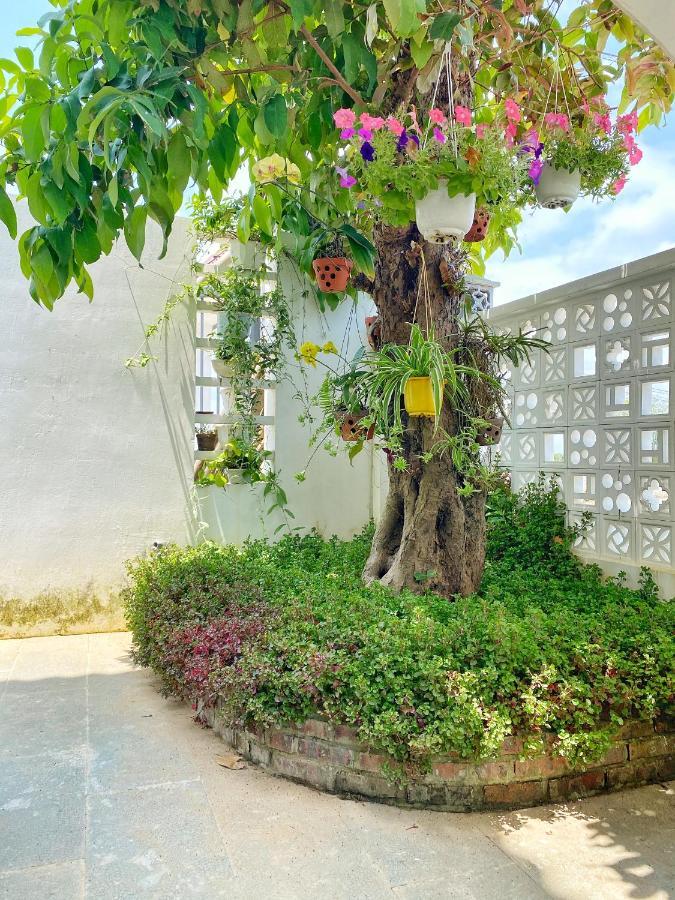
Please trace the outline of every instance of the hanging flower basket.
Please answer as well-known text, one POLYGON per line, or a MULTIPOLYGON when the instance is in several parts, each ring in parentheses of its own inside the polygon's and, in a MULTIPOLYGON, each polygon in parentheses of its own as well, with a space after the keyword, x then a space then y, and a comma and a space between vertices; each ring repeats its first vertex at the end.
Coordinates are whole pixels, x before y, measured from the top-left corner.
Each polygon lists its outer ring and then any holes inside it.
POLYGON ((234 365, 231 361, 220 359, 215 356, 212 360, 212 366, 216 374, 220 378, 232 378, 234 374, 234 365))
POLYGON ((504 421, 502 417, 497 417, 487 420, 489 424, 482 433, 477 436, 476 441, 479 446, 492 446, 498 444, 501 438, 504 421))
POLYGON ((353 264, 351 260, 344 257, 324 257, 313 260, 312 264, 318 286, 323 293, 339 293, 346 290, 353 264))
POLYGON ((212 451, 216 448, 218 440, 218 434, 215 430, 211 432, 203 432, 197 433, 197 446, 199 451, 212 451))
POLYGON ((464 237, 464 242, 474 243, 482 241, 486 236, 490 219, 490 213, 486 208, 476 209, 474 216, 473 223, 471 227, 464 237))
POLYGON ((409 378, 404 387, 404 400, 406 412, 412 417, 424 417, 435 418, 438 413, 434 401, 432 381, 430 377, 424 376, 422 377, 413 377, 409 378))
POLYGON ((475 193, 467 195, 461 194, 449 197, 447 191, 447 183, 446 179, 440 179, 438 188, 429 192, 422 200, 417 200, 415 206, 417 227, 426 240, 433 243, 446 243, 452 238, 463 238, 472 226, 475 211, 476 197, 475 193))
POLYGON ((556 209, 570 206, 578 197, 581 187, 581 175, 578 170, 572 171, 553 167, 550 163, 545 162, 535 188, 536 197, 540 206, 547 209, 556 209))
POLYGON ((373 440, 375 429, 374 423, 369 426, 367 431, 359 425, 360 421, 367 415, 367 411, 364 410, 358 413, 345 413, 341 415, 340 434, 343 441, 350 442, 355 442, 363 439, 368 440, 373 440))

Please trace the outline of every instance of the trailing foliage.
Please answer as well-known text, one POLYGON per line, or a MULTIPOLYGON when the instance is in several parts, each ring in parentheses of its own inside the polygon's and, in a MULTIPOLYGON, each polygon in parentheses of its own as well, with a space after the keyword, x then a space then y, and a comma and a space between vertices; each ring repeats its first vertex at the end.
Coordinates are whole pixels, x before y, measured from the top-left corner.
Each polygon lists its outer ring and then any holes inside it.
POLYGON ((620 723, 629 716, 647 720, 674 712, 675 607, 658 599, 652 582, 645 574, 640 590, 629 590, 620 579, 604 579, 597 567, 582 565, 569 554, 570 532, 565 528, 556 488, 540 483, 513 500, 504 492, 492 498, 490 521, 490 557, 480 594, 449 602, 434 595, 395 594, 379 586, 364 587, 359 577, 371 540, 367 532, 349 542, 325 541, 315 535, 285 538, 275 545, 254 541, 241 548, 205 544, 192 548, 167 547, 132 563, 126 602, 137 662, 150 666, 163 678, 165 689, 203 706, 219 698, 228 705, 234 720, 263 723, 298 721, 317 713, 357 728, 361 740, 403 762, 424 767, 431 754, 455 752, 469 758, 494 755, 505 737, 515 733, 533 735, 532 751, 546 734, 555 735, 557 752, 575 761, 600 756, 620 723))

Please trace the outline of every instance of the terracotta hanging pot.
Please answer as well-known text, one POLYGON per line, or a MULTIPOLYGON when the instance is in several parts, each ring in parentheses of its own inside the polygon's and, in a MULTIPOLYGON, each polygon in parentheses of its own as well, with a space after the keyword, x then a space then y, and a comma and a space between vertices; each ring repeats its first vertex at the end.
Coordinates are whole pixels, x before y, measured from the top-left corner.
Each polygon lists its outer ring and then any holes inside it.
POLYGON ((366 334, 368 343, 373 350, 378 350, 381 346, 382 342, 381 337, 381 324, 379 316, 366 316, 365 319, 366 334))
POLYGON ((487 420, 489 424, 485 430, 477 436, 476 440, 479 446, 492 446, 498 444, 501 438, 504 421, 500 416, 487 420))
POLYGON ((490 213, 486 208, 476 209, 471 227, 464 237, 464 241, 473 243, 482 241, 486 236, 490 219, 490 213))
POLYGON ((355 442, 363 439, 372 440, 375 432, 375 427, 372 423, 366 432, 364 428, 358 424, 367 414, 367 410, 357 413, 343 413, 341 417, 340 434, 342 439, 347 442, 355 442))
POLYGON ((323 292, 330 293, 336 293, 343 292, 347 286, 353 264, 352 260, 342 257, 331 258, 327 257, 314 259, 312 264, 319 289, 323 292))

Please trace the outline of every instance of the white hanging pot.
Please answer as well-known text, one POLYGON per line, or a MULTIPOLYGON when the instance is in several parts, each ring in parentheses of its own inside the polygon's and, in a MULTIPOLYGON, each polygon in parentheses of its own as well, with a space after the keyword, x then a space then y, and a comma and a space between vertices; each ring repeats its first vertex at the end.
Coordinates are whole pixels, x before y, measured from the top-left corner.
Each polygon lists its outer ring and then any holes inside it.
POLYGON ((246 480, 244 476, 243 471, 239 469, 229 469, 229 468, 225 470, 225 474, 227 478, 227 484, 245 484, 246 480))
POLYGON ((261 243, 254 241, 243 243, 237 239, 232 239, 230 245, 232 264, 248 270, 259 270, 265 263, 265 251, 261 243))
POLYGON ((216 374, 220 378, 231 378, 234 374, 234 366, 232 362, 214 357, 212 359, 212 366, 216 374))
POLYGON ((434 243, 445 243, 452 238, 462 238, 468 232, 472 225, 474 217, 476 201, 476 194, 472 193, 468 195, 458 194, 449 198, 447 191, 447 183, 446 179, 440 179, 438 188, 429 192, 423 199, 416 201, 416 218, 417 226, 425 240, 434 243))
POLYGON ((563 208, 572 204, 578 197, 581 185, 581 175, 579 170, 571 171, 554 167, 546 161, 541 172, 539 182, 535 187, 536 196, 540 206, 547 209, 563 208))

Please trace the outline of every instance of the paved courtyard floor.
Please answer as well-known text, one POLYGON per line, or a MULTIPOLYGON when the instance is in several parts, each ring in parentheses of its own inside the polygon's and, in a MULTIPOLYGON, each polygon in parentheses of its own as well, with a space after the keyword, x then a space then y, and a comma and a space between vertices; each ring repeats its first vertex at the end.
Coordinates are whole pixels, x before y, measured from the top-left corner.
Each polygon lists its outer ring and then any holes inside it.
POLYGON ((71 900, 220 898, 254 900, 361 898, 492 898, 522 900, 529 898, 670 898, 675 884, 675 787, 659 785, 575 803, 504 814, 449 814, 408 811, 332 797, 271 777, 253 768, 225 770, 214 759, 225 747, 212 733, 195 725, 186 706, 160 698, 153 678, 130 664, 128 634, 104 634, 0 641, 0 899, 5 900, 71 900))

